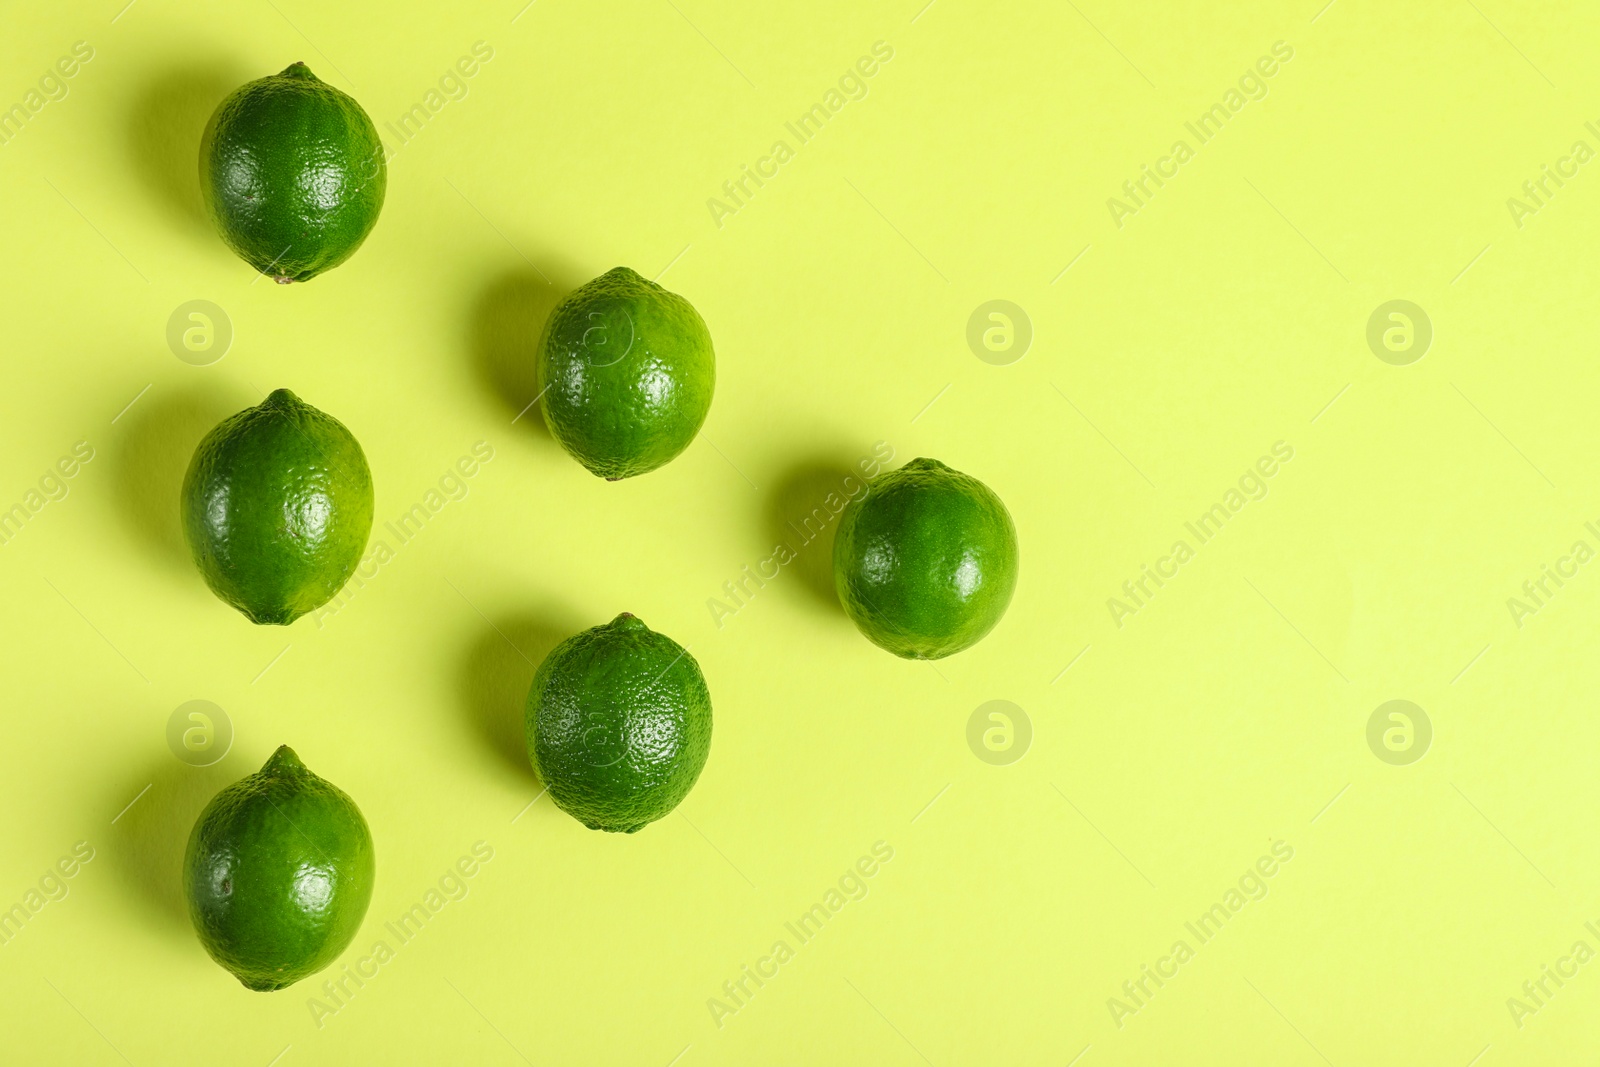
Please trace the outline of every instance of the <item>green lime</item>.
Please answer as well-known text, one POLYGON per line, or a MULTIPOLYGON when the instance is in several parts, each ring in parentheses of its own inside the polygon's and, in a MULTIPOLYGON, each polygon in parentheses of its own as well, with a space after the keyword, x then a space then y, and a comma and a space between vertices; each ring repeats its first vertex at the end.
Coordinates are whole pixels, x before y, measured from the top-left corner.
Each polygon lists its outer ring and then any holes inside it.
POLYGON ((261 769, 219 792, 204 809, 190 835, 184 860, 183 882, 190 916, 203 946, 215 961, 251 990, 270 991, 284 988, 328 966, 352 941, 368 908, 374 884, 374 849, 367 823, 350 796, 309 770, 288 746, 280 746, 261 769))
POLYGON ((345 261, 358 249, 376 223, 385 196, 386 164, 384 149, 370 118, 353 98, 318 79, 303 63, 295 63, 282 72, 243 85, 220 104, 204 132, 200 153, 200 190, 208 213, 227 246, 257 270, 283 283, 307 280, 345 261))
POLYGON ((557 441, 592 473, 612 481, 645 473, 664 465, 688 447, 703 424, 711 404, 715 380, 714 352, 706 324, 687 300, 624 267, 618 267, 576 289, 550 312, 539 346, 539 380, 545 421, 557 441))
POLYGON ((648 628, 639 618, 624 612, 611 622, 574 635, 552 650, 537 670, 526 704, 526 736, 530 762, 557 805, 591 829, 632 833, 671 812, 691 790, 708 759, 713 716, 708 689, 695 659, 673 640, 648 628))
POLYGON ((963 650, 982 639, 1001 619, 1012 597, 1019 572, 1016 531, 1005 505, 986 485, 935 460, 919 458, 872 480, 863 496, 847 505, 839 522, 834 547, 834 580, 842 606, 866 637, 903 659, 938 659, 963 650))
POLYGON ((213 592, 257 623, 285 625, 326 603, 339 591, 359 563, 371 529, 374 504, 371 474, 359 443, 339 421, 307 404, 287 389, 276 390, 259 405, 226 418, 199 443, 188 469, 180 496, 182 525, 195 562, 213 592))

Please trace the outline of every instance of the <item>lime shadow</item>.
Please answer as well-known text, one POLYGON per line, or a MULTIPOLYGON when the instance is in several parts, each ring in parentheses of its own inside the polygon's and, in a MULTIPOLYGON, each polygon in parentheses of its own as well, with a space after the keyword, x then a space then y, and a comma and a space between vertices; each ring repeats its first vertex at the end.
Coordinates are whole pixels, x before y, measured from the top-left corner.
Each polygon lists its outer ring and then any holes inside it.
POLYGON ((794 466, 779 478, 766 500, 766 525, 774 547, 786 545, 795 556, 783 569, 796 573, 813 602, 842 613, 835 590, 832 560, 834 534, 840 516, 853 491, 858 497, 865 489, 865 480, 842 451, 838 457, 817 457, 794 466))
POLYGON ((525 705, 534 674, 551 649, 583 628, 580 622, 552 622, 548 617, 527 612, 493 618, 476 633, 462 660, 458 681, 458 693, 470 726, 483 742, 517 775, 532 775, 525 734, 525 705))
POLYGON ((116 870, 118 883, 139 899, 148 922, 157 927, 176 925, 188 931, 190 924, 181 878, 184 854, 191 831, 202 810, 217 792, 251 772, 250 761, 232 752, 221 761, 208 767, 191 767, 166 754, 143 765, 142 770, 121 774, 99 804, 111 826, 88 836, 91 844, 103 850, 109 864, 116 870))
POLYGON ((211 227, 204 214, 198 179, 199 147, 206 125, 220 102, 248 76, 238 64, 216 62, 167 68, 135 91, 125 124, 130 169, 152 198, 202 240, 211 241, 211 227))
POLYGON ((539 403, 537 377, 538 345, 548 314, 567 290, 550 284, 530 267, 506 272, 490 282, 478 300, 471 317, 471 345, 475 368, 482 383, 503 405, 508 418, 540 435, 549 436, 539 403))
POLYGON ((135 538, 164 566, 187 572, 194 566, 181 529, 179 499, 184 477, 199 441, 218 424, 246 403, 214 388, 195 387, 163 393, 158 386, 119 416, 113 431, 112 463, 118 509, 135 538))

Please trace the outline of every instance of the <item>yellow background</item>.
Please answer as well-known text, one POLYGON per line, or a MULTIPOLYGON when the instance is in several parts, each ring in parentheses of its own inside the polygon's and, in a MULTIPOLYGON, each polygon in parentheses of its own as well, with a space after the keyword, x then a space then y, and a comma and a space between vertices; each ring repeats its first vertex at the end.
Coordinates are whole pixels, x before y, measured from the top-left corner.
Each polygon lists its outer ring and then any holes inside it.
POLYGON ((95 856, 0 952, 6 1062, 802 1064, 1556 1064, 1593 1054, 1600 964, 1588 963, 1520 1021, 1506 1005, 1600 921, 1593 632, 1600 610, 1600 566, 1588 565, 1520 621, 1506 604, 1600 520, 1594 341, 1600 164, 1589 163, 1519 226, 1506 204, 1600 120, 1600 14, 1579 4, 1306 2, 752 5, 703 0, 376 5, 114 1, 11 8, 0 43, 0 102, 19 100, 80 39, 95 55, 0 151, 5 341, 0 506, 10 507, 80 440, 95 456, 0 552, 6 710, 0 758, 0 907, 19 901, 80 840, 95 856), (313 1019, 319 979, 268 996, 245 991, 200 949, 181 907, 177 865, 197 812, 282 742, 358 800, 376 836, 379 882, 351 964, 480 840, 494 859, 334 1015, 313 1019), (204 430, 281 385, 343 420, 365 445, 377 483, 378 537, 480 440, 495 458, 335 615, 257 629, 206 591, 176 530, 176 486, 204 430), (937 665, 898 661, 861 638, 831 598, 825 538, 717 627, 707 605, 879 441, 979 476, 1008 503, 1021 534, 1022 578, 1008 616, 985 642, 937 665), (299 60, 359 99, 384 133, 480 40, 494 55, 392 158, 382 221, 352 261, 304 286, 259 281, 201 218, 193 169, 204 119, 230 89, 299 60), (631 838, 590 833, 540 797, 519 741, 521 696, 552 643, 627 609, 692 649, 715 698, 710 764, 680 811, 631 838), (712 327, 720 366, 716 400, 700 440, 660 472, 606 485, 558 450, 531 411, 530 344, 554 299, 621 263, 689 297, 712 327), (1280 440, 1295 452, 1253 500, 1120 627, 1107 605, 1280 440), (880 840, 894 859, 720 1027, 708 1004, 880 840), (226 759, 196 770, 167 749, 167 718, 187 699, 216 701, 237 731, 226 759), (236 334, 220 362, 194 367, 167 348, 168 316, 193 298, 223 306, 236 334), (1435 334, 1421 361, 1390 366, 1367 347, 1368 316, 1393 298, 1421 305, 1435 334), (1035 336, 1023 359, 991 366, 967 347, 968 316, 994 298, 1025 308, 1035 336), (997 698, 1024 708, 1034 735, 1021 761, 989 766, 967 746, 968 718, 997 698), (1367 746, 1368 718, 1394 698, 1424 708, 1434 735, 1423 759, 1394 767, 1367 746), (1294 854, 1206 945, 1185 930, 1277 841, 1294 854), (785 130, 881 40, 894 54, 808 144, 785 130), (1281 40, 1294 54, 1203 147, 1185 130, 1281 40), (1106 203, 1181 138, 1196 154, 1119 228, 1106 203), (731 217, 706 204, 782 138, 794 156, 731 217), (1107 1005, 1182 938, 1195 954, 1131 1016, 1107 1005))

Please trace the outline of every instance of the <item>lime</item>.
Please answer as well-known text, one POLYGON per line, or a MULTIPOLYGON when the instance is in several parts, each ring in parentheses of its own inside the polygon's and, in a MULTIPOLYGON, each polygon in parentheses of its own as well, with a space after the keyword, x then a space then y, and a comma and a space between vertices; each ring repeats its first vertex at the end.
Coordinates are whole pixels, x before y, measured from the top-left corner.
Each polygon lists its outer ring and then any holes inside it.
POLYGON ((248 83, 225 98, 209 121, 200 148, 200 186, 206 209, 224 242, 251 266, 281 283, 307 280, 347 260, 359 247, 376 224, 387 186, 384 148, 370 119, 355 99, 318 79, 303 63, 295 63, 280 73, 248 83))
POLYGON ((639 618, 624 612, 611 622, 577 634, 554 648, 538 668, 527 699, 525 722, 529 759, 557 806, 592 829, 632 833, 671 812, 691 790, 705 764, 711 742, 712 712, 707 686, 696 661, 675 641, 648 628, 639 618))
POLYGON ((1005 505, 986 485, 933 459, 918 458, 871 481, 864 495, 848 504, 840 519, 834 546, 835 587, 845 611, 869 640, 904 659, 937 659, 962 651, 979 641, 1000 621, 1013 595, 1018 573, 1018 548, 1015 528, 1005 505))
POLYGON ((576 289, 550 312, 539 346, 539 380, 545 421, 557 441, 592 473, 612 481, 649 472, 673 459, 691 444, 709 412, 715 381, 714 353, 708 327, 688 301, 625 267, 618 267, 576 289))
POLYGON ((307 404, 287 389, 276 390, 259 405, 226 418, 200 442, 188 468, 181 494, 182 525, 195 562, 213 592, 257 623, 285 625, 328 602, 346 582, 359 562, 371 529, 374 503, 371 474, 359 443, 339 421, 307 404))
POLYGON ((353 800, 340 789, 311 772, 288 746, 280 746, 261 769, 219 792, 202 812, 189 837, 184 861, 183 882, 191 920, 206 951, 250 990, 270 991, 284 988, 328 966, 352 941, 368 908, 374 884, 374 848, 367 824, 353 800))

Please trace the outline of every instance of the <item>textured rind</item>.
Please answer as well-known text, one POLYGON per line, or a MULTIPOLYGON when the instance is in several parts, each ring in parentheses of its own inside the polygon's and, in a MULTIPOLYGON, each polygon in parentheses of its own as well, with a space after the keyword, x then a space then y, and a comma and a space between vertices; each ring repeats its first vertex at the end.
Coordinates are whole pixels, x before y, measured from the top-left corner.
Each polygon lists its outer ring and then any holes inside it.
POLYGON ((375 879, 375 856, 369 828, 354 801, 337 787, 307 770, 285 745, 259 771, 220 791, 202 812, 189 837, 184 860, 183 881, 190 918, 204 947, 214 960, 254 991, 282 989, 327 967, 353 940, 368 909, 375 879))
POLYGON ((1016 587, 1018 564, 1016 529, 1004 504, 985 484, 936 461, 920 458, 874 479, 862 497, 846 506, 835 535, 834 558, 835 587, 844 609, 865 636, 893 654, 910 659, 938 659, 967 649, 993 630, 1005 613, 1016 587))
POLYGON ((214 594, 258 624, 286 624, 326 603, 340 590, 358 565, 370 534, 374 504, 371 472, 359 443, 340 422, 280 388, 259 405, 229 417, 212 430, 198 446, 185 477, 181 497, 181 521, 195 563, 214 594))
POLYGON ((715 360, 709 329, 688 300, 620 266, 576 289, 550 313, 538 347, 538 371, 544 419, 554 438, 590 472, 612 480, 648 473, 675 458, 694 440, 710 409, 715 383, 715 360))
POLYGON ((386 193, 386 161, 382 144, 369 117, 353 98, 316 78, 301 63, 280 73, 248 83, 223 100, 207 125, 200 150, 200 187, 207 212, 225 243, 256 270, 285 281, 305 281, 347 260, 360 246, 376 224, 386 193))
POLYGON ((580 633, 557 646, 540 665, 528 695, 525 722, 528 753, 534 769, 558 806, 591 829, 631 833, 671 812, 693 788, 708 758, 713 725, 709 692, 696 660, 672 639, 651 630, 630 614, 609 623, 580 633))

